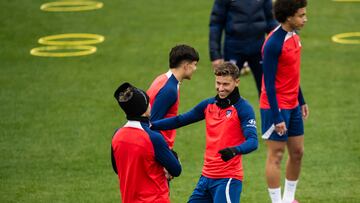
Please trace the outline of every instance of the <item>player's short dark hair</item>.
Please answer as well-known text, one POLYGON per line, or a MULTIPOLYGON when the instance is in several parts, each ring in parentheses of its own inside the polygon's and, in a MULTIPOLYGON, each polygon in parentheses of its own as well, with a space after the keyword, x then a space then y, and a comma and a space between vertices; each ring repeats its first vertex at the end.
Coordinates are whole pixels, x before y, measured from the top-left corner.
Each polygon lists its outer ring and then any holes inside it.
POLYGON ((216 66, 214 70, 214 74, 217 76, 231 76, 234 80, 240 77, 240 71, 236 64, 234 64, 230 62, 225 62, 217 66, 216 66))
POLYGON ((307 6, 307 0, 276 0, 274 4, 274 15, 277 21, 281 23, 284 23, 288 17, 294 16, 298 9, 303 8, 307 6))
POLYGON ((169 55, 169 64, 170 68, 176 68, 184 61, 192 62, 195 61, 199 61, 199 55, 197 51, 192 47, 184 44, 180 45, 178 45, 172 48, 169 55))

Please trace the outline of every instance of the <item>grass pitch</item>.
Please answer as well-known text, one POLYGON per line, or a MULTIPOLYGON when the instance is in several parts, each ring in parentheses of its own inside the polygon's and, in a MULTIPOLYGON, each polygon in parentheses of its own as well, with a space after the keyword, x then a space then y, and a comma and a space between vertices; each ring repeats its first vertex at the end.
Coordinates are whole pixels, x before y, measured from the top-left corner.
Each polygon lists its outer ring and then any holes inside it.
MULTIPOLYGON (((180 112, 184 112, 205 98, 216 95, 208 54, 208 24, 212 1, 203 0, 191 1, 140 0, 136 1, 103 1, 104 7, 98 10, 79 12, 43 12, 39 7, 46 1, 3 0, 0 4, 0 113, 0 202, 120 202, 118 179, 112 171, 110 160, 110 144, 113 131, 125 122, 124 117, 112 96, 113 92, 121 82, 128 81, 145 90, 157 75, 167 71, 168 52, 175 44, 186 43, 195 47, 201 53, 198 70, 191 81, 185 81, 181 88, 180 112), (96 44, 97 52, 89 56, 58 58, 35 57, 29 54, 31 49, 40 46, 36 41, 41 37, 65 33, 89 33, 103 35, 106 41, 96 44)), ((301 203, 360 203, 360 146, 360 105, 358 101, 360 92, 359 83, 360 77, 359 44, 347 45, 332 43, 331 36, 339 33, 360 31, 359 3, 341 3, 325 0, 309 1, 307 26, 300 32, 303 47, 302 64, 302 87, 305 98, 310 108, 310 118, 305 124, 305 152, 301 177, 296 196, 301 203)), ((184 173, 171 182, 171 201, 177 203, 186 202, 196 184, 201 172, 205 140, 204 121, 178 130, 175 147, 181 158, 184 173)), ((265 147, 261 140, 259 150, 244 157, 245 177, 243 185, 242 202, 258 203, 269 202, 264 174, 265 158, 265 147)), ((250 101, 257 113, 258 127, 260 122, 255 84, 251 76, 241 77, 240 90, 242 95, 250 101)))

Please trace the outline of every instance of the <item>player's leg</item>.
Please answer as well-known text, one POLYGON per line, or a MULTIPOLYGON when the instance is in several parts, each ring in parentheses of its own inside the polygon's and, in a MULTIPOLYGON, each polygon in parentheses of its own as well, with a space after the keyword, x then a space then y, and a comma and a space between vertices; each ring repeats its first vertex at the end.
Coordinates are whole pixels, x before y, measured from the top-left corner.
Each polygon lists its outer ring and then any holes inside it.
POLYGON ((300 173, 301 167, 301 163, 303 154, 303 150, 304 136, 296 136, 294 137, 289 137, 287 142, 288 154, 289 154, 288 159, 286 165, 286 177, 284 186, 283 203, 292 203, 295 199, 295 193, 300 173))
POLYGON ((289 155, 288 158, 286 166, 286 178, 289 180, 297 180, 299 177, 301 168, 301 164, 303 155, 304 147, 304 136, 297 136, 293 137, 289 137, 288 139, 287 146, 289 155))
POLYGON ((203 176, 201 176, 193 192, 188 201, 188 203, 212 203, 213 201, 212 197, 208 189, 209 181, 209 179, 203 176))
POLYGON ((251 56, 247 59, 252 73, 255 80, 257 89, 258 91, 258 95, 260 96, 261 89, 262 77, 262 66, 261 62, 262 60, 261 53, 258 53, 258 54, 251 56))
MULTIPOLYGON (((281 171, 281 163, 285 150, 287 138, 287 133, 281 136, 277 134, 274 130, 274 123, 271 110, 269 109, 261 109, 262 129, 263 134, 262 138, 266 140, 267 150, 267 156, 265 169, 266 179, 268 186, 269 193, 272 203, 281 203, 281 189, 280 185, 281 171)), ((281 110, 281 112, 286 124, 290 116, 290 110, 281 110)))
POLYGON ((266 179, 268 187, 270 197, 272 201, 272 203, 281 203, 281 186, 280 182, 281 176, 281 161, 283 157, 285 149, 286 143, 287 142, 279 141, 268 140, 266 141, 267 149, 267 155, 265 171, 266 175, 266 179))
POLYGON ((240 201, 240 196, 242 189, 242 182, 239 180, 232 178, 223 178, 225 179, 220 179, 214 180, 212 184, 210 185, 211 189, 210 189, 213 196, 214 201, 212 202, 231 203, 239 203, 240 201))
POLYGON ((301 165, 304 149, 304 135, 303 137, 304 131, 303 122, 301 112, 299 106, 292 111, 288 130, 289 136, 287 143, 287 147, 289 156, 286 165, 286 176, 284 193, 283 198, 283 203, 290 203, 294 201, 295 197, 295 193, 297 184, 300 174, 301 169, 301 165))

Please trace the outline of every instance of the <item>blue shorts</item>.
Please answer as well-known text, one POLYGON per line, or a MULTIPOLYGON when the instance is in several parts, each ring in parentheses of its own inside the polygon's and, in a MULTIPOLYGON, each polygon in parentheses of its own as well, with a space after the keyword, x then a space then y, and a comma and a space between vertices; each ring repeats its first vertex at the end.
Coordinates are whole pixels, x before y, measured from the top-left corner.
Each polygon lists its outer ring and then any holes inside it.
POLYGON ((281 136, 274 131, 271 134, 271 128, 274 123, 271 109, 260 109, 261 116, 262 134, 264 135, 270 132, 270 137, 266 138, 263 135, 263 139, 273 140, 276 141, 287 141, 288 137, 295 136, 304 135, 304 128, 302 116, 300 108, 300 106, 297 107, 293 109, 282 109, 280 112, 284 120, 286 125, 287 131, 284 135, 281 136))
POLYGON ((240 196, 242 189, 242 181, 232 178, 228 178, 214 179, 201 176, 195 189, 189 199, 188 203, 226 203, 230 202, 235 203, 240 203, 240 196))

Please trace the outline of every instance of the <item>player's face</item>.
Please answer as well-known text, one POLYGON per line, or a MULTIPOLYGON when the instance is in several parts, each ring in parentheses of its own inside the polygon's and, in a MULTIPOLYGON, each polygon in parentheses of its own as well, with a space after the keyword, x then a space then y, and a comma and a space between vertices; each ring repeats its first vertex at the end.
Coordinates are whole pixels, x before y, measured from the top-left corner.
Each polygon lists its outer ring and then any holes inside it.
POLYGON ((299 9, 298 9, 294 16, 292 16, 288 18, 289 24, 293 30, 299 30, 304 27, 304 26, 307 21, 306 12, 306 8, 301 8, 299 9))
POLYGON ((234 79, 230 76, 216 76, 215 80, 215 84, 216 90, 220 98, 226 98, 239 84, 239 79, 234 79))
POLYGON ((190 80, 194 72, 196 71, 197 67, 197 61, 192 61, 194 62, 187 62, 185 65, 185 75, 184 79, 186 79, 190 80))

